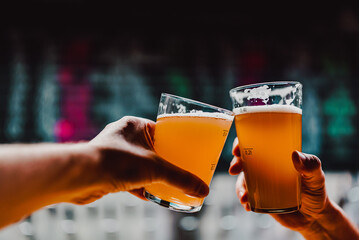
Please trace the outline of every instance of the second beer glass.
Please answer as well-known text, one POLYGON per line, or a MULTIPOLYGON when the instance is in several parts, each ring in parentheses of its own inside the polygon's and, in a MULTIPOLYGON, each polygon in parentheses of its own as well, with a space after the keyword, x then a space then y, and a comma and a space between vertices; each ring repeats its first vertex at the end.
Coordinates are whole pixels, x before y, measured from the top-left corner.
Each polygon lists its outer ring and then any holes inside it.
POLYGON ((300 176, 295 169, 291 158, 292 152, 296 150, 301 151, 301 146, 302 112, 301 108, 302 100, 302 85, 298 82, 270 82, 268 83, 256 84, 239 87, 231 90, 230 94, 233 104, 235 115, 235 123, 244 173, 248 192, 249 204, 252 211, 266 213, 285 213, 295 211, 301 207, 300 176))
MULTIPOLYGON (((154 138, 154 149, 158 155, 175 165, 196 175, 209 185, 233 120, 233 112, 213 106, 192 100, 168 94, 162 94, 160 101, 155 131, 154 138)), ((200 210, 204 199, 200 198, 190 197, 179 190, 168 185, 157 183, 146 187, 145 197, 150 200, 173 210, 185 212, 195 212, 200 210)))

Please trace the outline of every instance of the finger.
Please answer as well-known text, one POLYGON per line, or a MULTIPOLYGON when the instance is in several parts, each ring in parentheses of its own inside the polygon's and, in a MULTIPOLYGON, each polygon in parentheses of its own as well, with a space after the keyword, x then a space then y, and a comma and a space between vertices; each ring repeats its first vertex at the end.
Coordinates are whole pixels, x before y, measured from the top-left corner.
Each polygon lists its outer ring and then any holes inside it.
POLYGON ((126 116, 115 122, 108 125, 110 130, 120 135, 125 138, 127 142, 144 147, 147 149, 153 149, 153 144, 152 137, 154 133, 154 127, 155 123, 148 119, 130 116, 126 116))
POLYGON ((70 202, 74 203, 75 204, 81 205, 88 204, 97 200, 101 198, 108 193, 108 192, 100 190, 101 191, 97 191, 86 193, 80 196, 73 198, 70 202))
POLYGON ((239 200, 243 207, 246 211, 250 211, 248 196, 248 193, 245 180, 244 178, 244 174, 242 173, 241 173, 238 178, 236 184, 236 193, 239 200))
POLYGON ((242 194, 239 200, 240 200, 241 204, 247 204, 248 202, 248 192, 246 191, 241 193, 242 194))
POLYGON ((242 170, 242 166, 241 159, 240 157, 234 157, 231 162, 230 164, 229 171, 228 171, 230 175, 235 175, 239 174, 242 170))
POLYGON ((193 174, 178 167, 164 160, 159 158, 159 163, 156 169, 154 179, 157 179, 157 181, 160 181, 175 187, 179 189, 185 193, 185 194, 190 195, 196 197, 203 197, 207 196, 209 192, 209 188, 207 184, 202 180, 198 177, 193 174))
POLYGON ((321 162, 319 158, 314 155, 308 154, 303 153, 298 151, 294 151, 292 154, 292 159, 294 166, 299 173, 301 173, 302 177, 305 179, 313 181, 321 180, 324 178, 324 174, 321 167, 321 162))
POLYGON ((189 195, 202 198, 208 195, 209 191, 209 188, 205 182, 195 175, 168 162, 157 155, 154 151, 148 150, 144 150, 138 151, 139 156, 131 152, 120 152, 116 150, 109 149, 105 149, 102 154, 102 162, 103 172, 108 173, 111 178, 115 180, 115 189, 118 191, 127 191, 141 188, 150 184, 161 182, 174 187, 189 195), (117 161, 120 159, 125 159, 122 161, 117 161), (131 162, 127 160, 131 158, 131 162))
POLYGON ((245 206, 248 202, 248 195, 247 186, 244 178, 244 174, 242 173, 238 176, 236 184, 236 193, 239 200, 243 206, 245 208, 246 208, 245 206))
MULTIPOLYGON (((238 199, 242 202, 242 197, 245 195, 247 195, 247 190, 245 181, 244 176, 244 175, 242 172, 238 177, 236 183, 236 191, 238 199)), ((246 199, 248 200, 248 198, 245 198, 243 199, 243 203, 244 203, 246 199)))
POLYGON ((129 192, 133 195, 141 199, 142 200, 148 201, 148 199, 144 197, 144 188, 142 188, 138 189, 130 190, 129 192))
POLYGON ((238 142, 238 138, 235 138, 233 143, 232 152, 233 155, 239 157, 240 155, 240 151, 238 142))

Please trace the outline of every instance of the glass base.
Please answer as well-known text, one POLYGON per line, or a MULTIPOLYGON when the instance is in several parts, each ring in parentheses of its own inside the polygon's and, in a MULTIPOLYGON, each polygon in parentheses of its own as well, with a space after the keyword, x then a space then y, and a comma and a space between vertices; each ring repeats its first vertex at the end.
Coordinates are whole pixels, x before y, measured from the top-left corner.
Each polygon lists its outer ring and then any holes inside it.
POLYGON ((179 212, 192 213, 200 211, 202 207, 202 205, 200 206, 188 206, 174 203, 163 200, 145 191, 144 196, 149 200, 162 206, 170 209, 171 210, 179 212))
POLYGON ((282 214, 295 212, 299 210, 301 206, 296 206, 296 207, 281 209, 262 209, 250 207, 251 209, 251 211, 259 213, 265 213, 282 214))

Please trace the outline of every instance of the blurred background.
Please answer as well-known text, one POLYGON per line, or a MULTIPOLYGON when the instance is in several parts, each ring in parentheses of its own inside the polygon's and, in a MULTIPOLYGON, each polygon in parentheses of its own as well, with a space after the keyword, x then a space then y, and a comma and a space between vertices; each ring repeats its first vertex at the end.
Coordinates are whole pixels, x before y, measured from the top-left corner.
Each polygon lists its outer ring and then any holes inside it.
MULTIPOLYGON (((260 8, 232 7, 221 4, 214 6, 187 6, 174 4, 167 6, 144 6, 112 5, 116 2, 94 2, 57 0, 26 3, 16 1, 2 7, 0 37, 0 143, 31 142, 65 142, 91 139, 108 123, 127 115, 143 117, 155 120, 160 93, 165 92, 194 99, 231 110, 231 101, 227 91, 236 86, 266 81, 295 80, 303 83, 303 151, 319 155, 326 173, 329 193, 359 225, 359 163, 358 159, 359 49, 359 11, 351 6, 325 6, 325 10, 321 7, 293 5, 284 10, 273 6, 270 12, 264 5, 260 8)), ((211 185, 211 192, 201 213, 187 215, 173 212, 150 203, 144 203, 125 193, 114 194, 87 206, 61 204, 41 210, 22 222, 0 231, 0 239, 216 239, 302 239, 299 235, 283 228, 267 215, 244 212, 236 199, 234 189, 235 177, 230 177, 226 172, 232 158, 231 145, 236 133, 233 125, 211 185)))

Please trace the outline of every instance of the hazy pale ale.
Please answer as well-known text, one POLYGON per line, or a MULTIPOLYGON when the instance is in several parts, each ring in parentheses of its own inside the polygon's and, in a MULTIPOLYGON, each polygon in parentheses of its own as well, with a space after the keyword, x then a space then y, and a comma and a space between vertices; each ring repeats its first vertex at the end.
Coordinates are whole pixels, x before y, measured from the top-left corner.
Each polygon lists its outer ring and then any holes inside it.
MULTIPOLYGON (((276 88, 254 86, 255 92, 248 91, 242 97, 248 101, 241 104, 234 108, 235 115, 235 123, 243 167, 248 193, 248 198, 251 210, 256 212, 279 213, 289 212, 299 210, 301 203, 301 189, 300 176, 294 167, 291 156, 294 150, 301 151, 302 139, 302 111, 299 105, 285 104, 284 98, 290 98, 287 96, 294 96, 293 92, 295 88, 283 88, 281 92, 276 88), (278 104, 268 104, 278 98, 278 104), (270 99, 276 94, 276 98, 270 99), (266 90, 265 94, 260 91, 266 90)), ((292 100, 287 103, 293 103, 292 100)))
MULTIPOLYGON (((156 123, 154 139, 154 148, 157 154, 171 163, 196 175, 209 185, 210 183, 230 128, 233 120, 233 113, 229 111, 225 112, 205 112, 202 110, 191 110, 190 106, 186 106, 186 112, 183 111, 184 104, 180 104, 174 109, 181 109, 180 112, 159 114, 156 123)), ((204 198, 197 198, 188 196, 181 191, 169 185, 157 183, 146 187, 146 192, 145 196, 151 200, 174 210, 189 212, 199 211, 203 203, 204 198)), ((167 103, 166 111, 169 105, 167 103)))
POLYGON ((295 169, 292 162, 291 157, 293 151, 297 150, 301 151, 301 137, 302 117, 301 110, 295 107, 278 105, 279 106, 271 105, 267 106, 262 106, 246 107, 246 112, 236 115, 235 122, 242 160, 249 196, 250 206, 253 211, 259 211, 267 209, 290 209, 297 210, 300 203, 300 184, 299 175, 295 169))
MULTIPOLYGON (((154 147, 157 154, 172 163, 194 174, 199 177, 208 184, 210 183, 227 136, 232 120, 224 115, 205 113, 199 114, 187 114, 159 117, 156 124, 154 143, 154 147)), ((199 206, 203 204, 203 199, 191 197, 173 187, 162 184, 154 184, 146 188, 147 191, 164 200, 180 204, 191 206, 199 206)))

